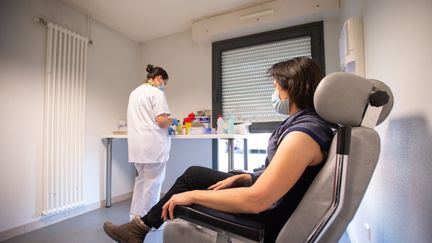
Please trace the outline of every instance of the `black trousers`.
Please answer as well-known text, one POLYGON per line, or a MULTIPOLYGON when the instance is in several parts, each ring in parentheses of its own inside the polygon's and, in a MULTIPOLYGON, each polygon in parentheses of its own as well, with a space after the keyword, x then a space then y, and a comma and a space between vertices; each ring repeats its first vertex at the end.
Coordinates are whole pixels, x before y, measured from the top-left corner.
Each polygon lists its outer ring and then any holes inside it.
POLYGON ((206 190, 210 186, 221 180, 225 179, 233 175, 228 173, 218 171, 204 167, 196 166, 190 167, 176 180, 174 184, 164 196, 160 199, 158 203, 153 206, 149 211, 142 219, 147 226, 155 228, 159 228, 164 222, 161 218, 162 210, 163 205, 175 194, 188 191, 195 190, 206 190))
MULTIPOLYGON (((183 192, 193 190, 205 190, 210 186, 233 175, 233 174, 222 172, 204 167, 196 166, 192 166, 187 169, 176 181, 167 193, 162 197, 158 203, 154 205, 142 219, 147 226, 155 228, 159 228, 164 222, 161 218, 162 208, 165 203, 170 199, 172 195, 183 192)), ((258 214, 236 214, 236 216, 246 219, 257 221, 263 223, 265 227, 264 243, 274 242, 279 232, 288 218, 280 215, 286 215, 286 211, 282 208, 278 208, 275 210, 268 210, 258 214)), ((240 187, 245 185, 236 185, 240 187)))

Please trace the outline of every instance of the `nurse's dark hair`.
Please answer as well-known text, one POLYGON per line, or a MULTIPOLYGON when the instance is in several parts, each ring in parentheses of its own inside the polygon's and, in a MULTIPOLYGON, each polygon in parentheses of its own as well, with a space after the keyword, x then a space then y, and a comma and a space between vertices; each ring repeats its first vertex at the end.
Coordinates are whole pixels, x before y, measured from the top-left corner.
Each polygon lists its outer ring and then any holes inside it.
POLYGON ((317 62, 309 57, 297 57, 292 59, 274 64, 268 71, 268 74, 272 76, 281 87, 283 89, 288 91, 289 101, 295 103, 299 109, 314 108, 313 100, 313 96, 317 86, 324 76, 317 62))
POLYGON ((152 64, 148 64, 146 68, 147 73, 148 72, 147 76, 147 80, 156 78, 158 75, 162 76, 162 79, 166 80, 169 79, 168 73, 162 68, 161 67, 153 66, 152 64))

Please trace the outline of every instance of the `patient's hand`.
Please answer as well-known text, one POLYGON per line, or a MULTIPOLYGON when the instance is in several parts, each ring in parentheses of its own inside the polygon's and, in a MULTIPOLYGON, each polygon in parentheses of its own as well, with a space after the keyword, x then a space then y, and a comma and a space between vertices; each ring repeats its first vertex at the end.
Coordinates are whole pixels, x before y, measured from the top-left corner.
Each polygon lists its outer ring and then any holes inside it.
POLYGON ((193 194, 197 191, 186 191, 188 192, 179 193, 174 195, 166 202, 162 208, 162 211, 161 218, 165 221, 169 220, 167 219, 174 220, 174 208, 178 205, 191 205, 193 202, 193 194))
POLYGON ((212 185, 213 186, 208 187, 208 190, 220 190, 232 187, 234 183, 239 182, 246 182, 251 181, 251 176, 252 175, 244 173, 246 174, 240 174, 229 177, 212 185))

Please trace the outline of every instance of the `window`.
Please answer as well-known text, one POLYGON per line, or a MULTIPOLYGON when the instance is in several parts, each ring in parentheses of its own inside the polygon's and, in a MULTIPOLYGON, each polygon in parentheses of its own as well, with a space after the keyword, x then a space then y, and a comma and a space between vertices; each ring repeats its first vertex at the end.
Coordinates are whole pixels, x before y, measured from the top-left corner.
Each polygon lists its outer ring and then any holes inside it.
MULTIPOLYGON (((249 169, 250 171, 264 163, 266 152, 262 141, 267 141, 270 134, 276 125, 287 117, 273 111, 271 104, 271 95, 274 90, 271 79, 266 72, 272 64, 299 56, 308 56, 314 58, 325 72, 324 57, 323 22, 311 23, 252 35, 233 39, 214 42, 212 48, 212 56, 213 116, 213 124, 216 124, 217 117, 221 114, 225 117, 232 115, 237 123, 250 120, 253 124, 249 128, 252 133, 266 133, 261 135, 254 135, 250 136, 247 147, 248 153, 246 157, 238 155, 234 157, 235 169, 249 169), (241 158, 247 158, 247 162, 244 167, 242 166, 244 159, 241 158)), ((213 167, 225 170, 224 165, 226 156, 220 151, 225 151, 223 144, 215 142, 213 146, 213 167), (224 161, 219 167, 218 157, 224 161)))
MULTIPOLYGON (((254 133, 248 135, 247 144, 247 148, 248 152, 245 158, 245 148, 243 139, 234 139, 234 169, 238 169, 245 170, 252 172, 256 169, 258 169, 264 165, 265 159, 267 156, 267 143, 271 133, 254 133), (247 163, 244 163, 246 159, 247 163)), ((228 172, 228 152, 228 144, 226 139, 220 139, 218 145, 218 157, 220 162, 217 168, 218 170, 228 172)))
POLYGON ((266 72, 274 63, 300 56, 309 56, 313 58, 324 68, 323 26, 322 22, 308 24, 272 31, 213 43, 212 53, 213 57, 213 119, 214 125, 217 117, 221 114, 225 117, 232 114, 236 122, 249 121, 254 122, 250 129, 254 132, 271 132, 275 125, 284 119, 285 117, 274 112, 271 106, 270 98, 273 91, 272 81, 266 72))

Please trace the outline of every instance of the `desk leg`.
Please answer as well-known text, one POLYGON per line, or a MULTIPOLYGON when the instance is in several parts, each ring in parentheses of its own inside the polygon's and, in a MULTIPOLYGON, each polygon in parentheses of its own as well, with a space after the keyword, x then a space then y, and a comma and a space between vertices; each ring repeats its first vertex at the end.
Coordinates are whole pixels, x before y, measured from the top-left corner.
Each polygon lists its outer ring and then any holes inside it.
POLYGON ((107 138, 106 137, 107 143, 106 152, 107 150, 106 157, 106 206, 107 208, 111 207, 111 186, 112 166, 112 138, 107 138))
POLYGON ((228 141, 228 171, 230 171, 234 169, 234 140, 233 138, 229 138, 228 141))

